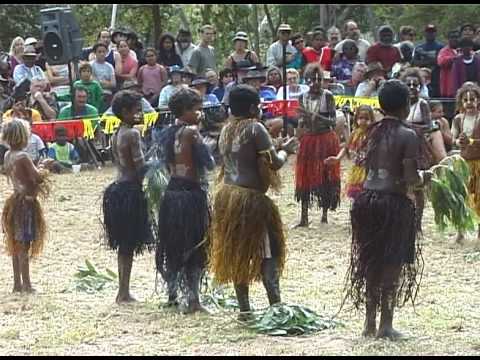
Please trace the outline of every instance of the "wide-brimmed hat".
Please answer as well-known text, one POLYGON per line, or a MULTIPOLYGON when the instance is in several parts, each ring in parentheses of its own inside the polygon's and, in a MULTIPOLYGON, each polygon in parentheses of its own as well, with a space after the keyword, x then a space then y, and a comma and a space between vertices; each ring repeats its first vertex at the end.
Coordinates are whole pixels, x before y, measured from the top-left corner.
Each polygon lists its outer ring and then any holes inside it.
POLYGON ((259 79, 263 81, 267 80, 266 79, 266 75, 264 70, 254 69, 256 70, 251 70, 243 77, 243 81, 244 81, 252 79, 259 79))
POLYGON ((36 57, 37 55, 37 53, 35 47, 32 45, 28 45, 24 47, 24 52, 22 56, 29 56, 36 57))
POLYGON ((32 37, 28 37, 24 42, 24 46, 31 45, 38 43, 38 40, 36 38, 32 37))
POLYGON ((247 33, 242 31, 240 31, 236 33, 233 39, 234 43, 236 40, 240 40, 248 42, 249 41, 247 33))
POLYGON ((190 86, 193 87, 200 85, 204 85, 208 86, 209 84, 209 83, 207 79, 202 77, 197 77, 199 78, 194 79, 191 84, 190 86))
POLYGON ((367 77, 371 74, 377 71, 382 71, 385 75, 386 73, 386 71, 380 62, 371 62, 373 63, 369 63, 367 67, 367 71, 365 73, 365 77, 367 77))
POLYGON ((288 24, 281 24, 278 29, 278 31, 292 31, 292 29, 290 25, 288 24))

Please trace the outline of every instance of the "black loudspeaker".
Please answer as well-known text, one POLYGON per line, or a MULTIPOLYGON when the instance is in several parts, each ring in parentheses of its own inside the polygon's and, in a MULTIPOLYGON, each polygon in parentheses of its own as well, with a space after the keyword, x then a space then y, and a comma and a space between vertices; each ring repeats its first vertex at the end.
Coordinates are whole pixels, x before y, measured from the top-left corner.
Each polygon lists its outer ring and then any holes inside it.
POLYGON ((41 10, 41 22, 44 50, 47 62, 50 65, 68 64, 72 59, 79 58, 81 54, 83 46, 83 39, 81 35, 80 28, 73 14, 72 9, 68 8, 61 8, 58 7, 54 8, 41 10))

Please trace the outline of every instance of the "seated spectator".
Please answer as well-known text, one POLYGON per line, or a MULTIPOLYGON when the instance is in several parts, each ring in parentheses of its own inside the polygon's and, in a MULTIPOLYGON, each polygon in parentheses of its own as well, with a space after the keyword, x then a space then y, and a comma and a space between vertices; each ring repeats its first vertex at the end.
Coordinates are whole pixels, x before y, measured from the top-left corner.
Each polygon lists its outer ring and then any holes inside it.
POLYGON ((175 40, 174 36, 170 33, 163 33, 159 40, 157 52, 158 53, 158 57, 157 61, 163 66, 168 67, 176 65, 183 68, 184 65, 180 56, 176 53, 175 46, 175 40))
POLYGON ((224 69, 220 71, 219 76, 219 81, 217 87, 214 88, 212 92, 217 98, 220 102, 223 100, 224 95, 226 86, 233 81, 233 73, 231 69, 224 69))
POLYGON ((17 85, 21 83, 24 79, 32 80, 33 78, 37 78, 46 80, 46 77, 43 71, 39 66, 35 65, 37 54, 33 45, 29 45, 25 47, 24 52, 22 56, 23 63, 16 66, 13 73, 13 79, 17 85))
MULTIPOLYGON (((309 91, 309 86, 304 84, 299 84, 299 80, 300 76, 298 71, 292 68, 287 69, 287 87, 286 96, 287 100, 298 100, 301 95, 309 91)), ((284 96, 284 90, 283 86, 279 88, 277 95, 277 100, 283 100, 284 96)))
POLYGON ((276 90, 273 86, 264 85, 266 78, 264 71, 266 69, 259 67, 255 70, 250 70, 243 78, 243 83, 244 83, 253 87, 256 88, 259 93, 260 98, 261 102, 264 102, 276 100, 276 90))
POLYGON ((379 62, 374 62, 369 64, 367 70, 365 74, 365 80, 359 84, 356 91, 355 96, 372 97, 378 96, 378 91, 381 85, 386 79, 386 72, 381 63, 379 62))
POLYGON ((92 74, 92 66, 88 63, 84 63, 79 66, 80 79, 74 83, 74 87, 82 87, 86 89, 88 94, 87 101, 88 104, 94 106, 99 112, 103 107, 103 101, 102 88, 99 82, 93 79, 92 74))
POLYGON ((182 77, 183 73, 181 68, 178 66, 172 66, 169 70, 169 75, 168 73, 170 79, 168 84, 164 87, 162 89, 159 97, 158 108, 162 109, 168 109, 168 103, 173 93, 177 90, 186 85, 182 84, 182 77))
POLYGON ((59 108, 56 96, 56 94, 51 92, 46 91, 48 85, 46 80, 38 79, 34 78, 31 82, 30 89, 30 95, 28 98, 27 106, 38 111, 41 115, 43 121, 51 121, 55 120, 59 112, 59 108))
POLYGON ((303 52, 305 48, 305 42, 303 36, 299 33, 297 33, 292 36, 290 40, 292 45, 294 46, 297 51, 294 55, 293 60, 287 65, 287 69, 291 68, 295 69, 299 72, 300 76, 302 75, 304 66, 306 65, 307 61, 303 52))
MULTIPOLYGON (((50 84, 51 88, 51 92, 55 94, 58 101, 66 102, 71 101, 70 94, 69 66, 68 64, 56 65, 50 65, 46 62, 46 68, 47 78, 50 84)), ((72 66, 72 75, 74 82, 76 79, 76 75, 74 70, 73 72, 73 64, 69 64, 72 66)))
MULTIPOLYGON (((108 49, 106 45, 102 43, 98 43, 93 47, 93 51, 95 55, 95 59, 91 63, 92 69, 93 79, 99 82, 102 87, 103 93, 103 104, 104 108, 108 107, 109 107, 113 96, 113 91, 116 87, 116 81, 115 70, 113 66, 106 61, 106 56, 108 49)), ((104 109, 101 109, 98 111, 103 112, 104 109)))
POLYGON ((306 59, 307 63, 319 62, 323 69, 327 71, 331 71, 331 69, 333 58, 333 53, 332 49, 327 46, 328 44, 326 35, 324 30, 318 30, 313 33, 312 38, 312 47, 307 47, 302 51, 306 59))
POLYGON ((152 106, 156 106, 158 103, 158 98, 163 87, 167 85, 168 81, 168 74, 165 67, 157 63, 157 54, 155 48, 147 48, 145 52, 146 64, 141 67, 140 68, 137 75, 137 80, 142 93, 152 106))
POLYGON ((8 56, 0 57, 0 119, 4 111, 8 110, 13 104, 13 99, 10 97, 13 93, 15 84, 11 76, 11 71, 8 56))
POLYGON ((55 161, 51 168, 51 171, 58 174, 68 172, 72 170, 72 165, 77 164, 79 160, 79 155, 73 144, 67 141, 67 131, 65 127, 59 126, 55 128, 55 142, 50 145, 48 152, 48 157, 55 161))
POLYGON ((365 80, 365 74, 367 70, 367 65, 363 62, 356 62, 352 70, 352 77, 350 83, 348 83, 348 82, 344 84, 345 95, 352 96, 354 96, 356 92, 358 85, 365 80))
POLYGON ((207 79, 208 83, 207 93, 210 94, 214 91, 212 90, 215 89, 218 85, 218 76, 215 70, 209 69, 207 69, 205 78, 207 79))
POLYGON ((283 85, 282 74, 279 68, 275 67, 270 67, 267 71, 267 78, 266 85, 268 85, 274 88, 276 93, 277 92, 279 88, 283 85))
POLYGON ((65 120, 79 118, 98 118, 98 113, 97 109, 93 106, 87 103, 88 96, 88 92, 86 88, 79 85, 74 88, 74 92, 73 96, 74 100, 74 107, 75 113, 73 113, 72 104, 63 107, 60 111, 58 118, 60 120, 65 120))
POLYGON ((37 135, 30 131, 29 133, 30 133, 28 144, 24 151, 26 151, 30 156, 35 165, 37 165, 42 159, 47 157, 47 149, 42 139, 37 135))
POLYGON ((192 81, 191 87, 192 87, 199 91, 202 97, 203 101, 202 107, 205 108, 216 106, 220 105, 220 103, 215 95, 211 94, 207 94, 207 90, 209 83, 207 79, 200 77, 192 81))
POLYGON ((196 76, 195 73, 192 72, 189 67, 184 67, 182 70, 182 82, 185 86, 189 86, 193 83, 192 82, 196 76))
POLYGON ((2 119, 4 123, 8 122, 16 118, 25 120, 31 123, 37 123, 42 122, 41 114, 37 110, 27 107, 27 93, 13 93, 13 99, 14 103, 11 109, 6 111, 3 115, 2 119))
POLYGON ((451 131, 449 122, 444 116, 443 103, 437 100, 431 100, 429 104, 431 112, 431 117, 432 121, 437 122, 440 128, 443 138, 445 146, 447 152, 451 151, 453 143, 453 137, 451 131))
POLYGON ((393 46, 394 30, 388 25, 384 25, 379 28, 378 33, 378 42, 371 46, 367 51, 367 64, 374 62, 380 62, 385 71, 389 74, 392 69, 393 65, 401 60, 401 55, 399 49, 393 46))
POLYGON ((335 61, 332 66, 332 70, 331 75, 340 83, 346 85, 351 82, 353 67, 359 59, 358 54, 358 48, 353 40, 347 39, 343 44, 342 50, 342 54, 340 55, 340 59, 335 61))
POLYGON ((120 53, 120 57, 122 64, 120 73, 116 73, 117 79, 117 87, 121 88, 123 81, 131 81, 136 80, 138 68, 138 61, 131 55, 129 46, 126 40, 121 40, 118 44, 118 52, 120 53))
POLYGON ((9 58, 11 73, 12 77, 16 66, 23 63, 24 44, 24 40, 22 37, 18 36, 13 39, 13 40, 11 44, 9 54, 9 58))
POLYGON ((453 93, 456 93, 458 89, 460 89, 465 82, 470 81, 478 85, 480 80, 480 57, 473 52, 473 41, 469 38, 462 38, 459 43, 459 55, 453 60, 452 71, 452 79, 453 93))

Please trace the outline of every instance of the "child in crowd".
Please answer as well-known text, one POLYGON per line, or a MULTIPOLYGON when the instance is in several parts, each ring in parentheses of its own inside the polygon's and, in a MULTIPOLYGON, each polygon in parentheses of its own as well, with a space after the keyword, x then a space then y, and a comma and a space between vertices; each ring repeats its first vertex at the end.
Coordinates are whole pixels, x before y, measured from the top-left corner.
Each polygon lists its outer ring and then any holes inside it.
POLYGON ((429 101, 431 112, 431 117, 432 121, 436 121, 438 124, 443 137, 443 139, 446 151, 448 152, 452 150, 452 143, 453 145, 452 135, 449 122, 444 116, 444 112, 443 105, 440 101, 436 100, 429 101))
POLYGON ((67 132, 66 128, 60 126, 55 129, 55 135, 56 139, 54 143, 49 147, 48 153, 48 157, 52 159, 54 162, 52 166, 52 172, 60 174, 71 170, 73 165, 79 161, 79 155, 75 148, 73 144, 67 142, 67 132))
POLYGON ((375 122, 375 116, 372 108, 367 105, 362 105, 357 108, 354 117, 354 122, 356 127, 353 131, 346 145, 337 156, 330 157, 325 160, 325 164, 330 165, 337 163, 346 155, 352 160, 354 164, 350 169, 347 178, 346 193, 353 201, 363 189, 363 184, 366 178, 366 173, 365 168, 362 164, 365 154, 361 150, 367 137, 367 130, 369 125, 375 122))
POLYGON ((115 70, 111 64, 106 61, 106 57, 108 50, 107 46, 101 43, 97 43, 93 48, 95 55, 95 59, 91 62, 93 78, 99 82, 102 87, 103 91, 103 108, 98 110, 101 114, 105 109, 105 108, 109 107, 111 102, 113 91, 116 87, 116 83, 115 70))
POLYGON ((7 252, 12 258, 14 278, 13 292, 26 292, 31 293, 35 291, 31 284, 29 268, 29 258, 38 256, 42 250, 46 234, 46 225, 41 206, 37 198, 39 194, 45 197, 49 192, 45 168, 51 166, 51 161, 45 159, 37 169, 28 154, 23 149, 28 146, 29 132, 28 124, 22 120, 14 119, 3 126, 2 139, 10 149, 5 155, 4 169, 7 176, 12 183, 14 192, 5 202, 2 215, 2 224, 5 234, 6 248, 7 252))
POLYGON ((95 107, 99 112, 103 107, 103 102, 102 87, 98 81, 92 79, 92 66, 88 63, 84 63, 79 66, 80 80, 75 81, 74 86, 81 85, 86 89, 88 94, 87 103, 95 107))
POLYGON ((157 51, 153 48, 147 48, 145 52, 145 58, 148 63, 140 67, 137 76, 138 83, 144 96, 152 106, 157 106, 159 96, 162 89, 168 82, 168 73, 164 66, 157 63, 157 51))

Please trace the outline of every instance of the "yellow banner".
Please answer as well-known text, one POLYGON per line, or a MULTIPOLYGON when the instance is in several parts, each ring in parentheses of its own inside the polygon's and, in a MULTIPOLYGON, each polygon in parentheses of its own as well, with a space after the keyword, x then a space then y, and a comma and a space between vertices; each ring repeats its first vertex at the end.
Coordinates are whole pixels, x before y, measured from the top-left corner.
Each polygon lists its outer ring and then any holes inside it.
POLYGON ((95 135, 94 134, 94 127, 92 123, 92 119, 84 119, 82 120, 84 127, 84 133, 83 137, 89 140, 90 140, 94 139, 95 135))
POLYGON ((381 108, 378 101, 378 97, 358 97, 338 95, 334 96, 336 107, 341 108, 344 106, 349 105, 351 110, 354 111, 361 105, 368 105, 374 109, 377 108, 381 108))
MULTIPOLYGON (((105 123, 104 128, 104 132, 109 135, 113 134, 120 124, 121 121, 115 115, 104 114, 102 117, 102 121, 105 123)), ((142 135, 144 135, 147 129, 154 125, 158 118, 159 113, 155 112, 145 113, 144 116, 142 135)))

